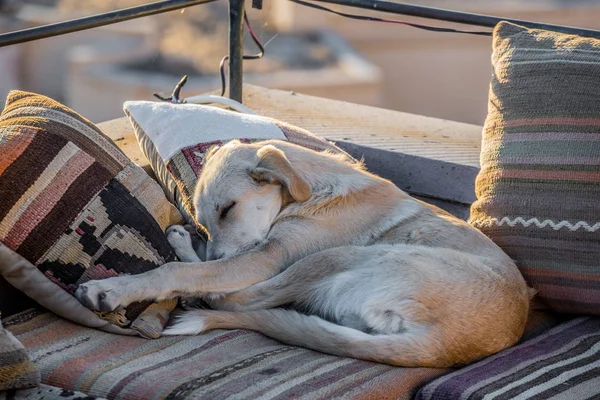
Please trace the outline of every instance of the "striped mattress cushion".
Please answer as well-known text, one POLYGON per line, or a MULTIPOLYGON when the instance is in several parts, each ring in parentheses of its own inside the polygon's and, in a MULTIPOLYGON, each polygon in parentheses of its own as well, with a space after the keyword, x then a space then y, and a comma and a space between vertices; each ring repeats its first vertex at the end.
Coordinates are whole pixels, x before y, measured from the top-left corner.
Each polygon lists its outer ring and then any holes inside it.
POLYGON ((538 290, 540 298, 555 311, 600 315, 600 173, 600 40, 525 28, 509 23, 500 23, 494 31, 493 48, 493 76, 489 96, 488 115, 484 126, 480 173, 476 181, 477 201, 472 204, 470 222, 497 243, 516 262, 529 284, 538 290))
POLYGON ((31 310, 6 318, 5 324, 26 347, 32 361, 41 373, 43 384, 80 391, 89 395, 111 399, 141 400, 154 399, 288 399, 392 399, 407 400, 413 398, 418 387, 449 371, 443 369, 421 368, 398 368, 350 358, 342 358, 282 344, 255 332, 242 330, 213 331, 197 336, 171 336, 149 341, 136 337, 116 335, 76 325, 47 312, 31 310))
MULTIPOLYGON (((196 337, 164 337, 149 342, 136 337, 118 336, 76 325, 38 309, 33 309, 5 319, 5 324, 26 347, 31 359, 41 373, 43 383, 110 399, 146 399, 150 398, 183 399, 202 398, 251 400, 258 399, 391 399, 406 400, 414 398, 418 389, 426 383, 450 371, 446 369, 416 368, 398 368, 354 359, 337 357, 279 343, 255 332, 241 330, 225 331, 213 331, 196 337)), ((532 339, 565 320, 563 316, 542 310, 534 310, 530 315, 523 340, 532 339)))
MULTIPOLYGON (((46 97, 14 90, 9 95, 0 119, 0 243, 0 273, 7 281, 44 306, 59 314, 88 325, 126 334, 141 334, 147 337, 158 337, 168 319, 168 315, 175 305, 175 300, 159 304, 137 303, 117 312, 95 314, 83 307, 72 296, 80 284, 89 280, 147 271, 176 259, 163 233, 167 226, 181 221, 180 213, 166 200, 160 187, 138 166, 133 163, 104 135, 90 122, 73 111, 46 97)), ((0 309, 13 307, 0 303, 0 309)), ((2 302, 12 301, 3 297, 2 302)))
POLYGON ((136 137, 144 154, 149 161, 167 197, 172 203, 177 204, 181 212, 191 224, 195 221, 195 207, 192 200, 198 177, 202 169, 206 153, 214 146, 220 146, 234 139, 247 143, 274 139, 283 140, 318 151, 327 151, 352 157, 333 144, 305 130, 271 118, 234 112, 211 106, 192 104, 177 104, 143 101, 129 101, 124 104, 124 109, 134 128, 136 137))
POLYGON ((600 398, 600 317, 582 317, 564 323, 531 340, 433 381, 421 389, 417 396, 417 400, 457 399, 466 400, 488 399, 503 400, 522 399, 551 400, 595 399, 600 398))

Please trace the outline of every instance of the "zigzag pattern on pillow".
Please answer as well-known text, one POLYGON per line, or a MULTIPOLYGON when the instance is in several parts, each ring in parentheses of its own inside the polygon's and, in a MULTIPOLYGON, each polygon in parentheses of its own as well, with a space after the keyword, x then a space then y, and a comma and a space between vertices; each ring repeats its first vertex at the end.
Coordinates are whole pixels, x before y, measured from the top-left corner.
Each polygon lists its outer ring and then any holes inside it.
POLYGON ((530 227, 532 224, 539 228, 544 228, 548 226, 555 230, 559 230, 565 227, 572 231, 576 231, 582 228, 589 232, 594 232, 600 229, 600 221, 592 225, 584 221, 579 221, 574 224, 568 221, 561 221, 557 223, 549 219, 540 222, 538 218, 533 218, 526 220, 521 217, 517 217, 512 220, 508 217, 503 217, 502 219, 494 218, 481 219, 471 222, 472 225, 479 227, 489 227, 493 225, 500 226, 506 224, 513 227, 519 224, 525 227, 530 227))

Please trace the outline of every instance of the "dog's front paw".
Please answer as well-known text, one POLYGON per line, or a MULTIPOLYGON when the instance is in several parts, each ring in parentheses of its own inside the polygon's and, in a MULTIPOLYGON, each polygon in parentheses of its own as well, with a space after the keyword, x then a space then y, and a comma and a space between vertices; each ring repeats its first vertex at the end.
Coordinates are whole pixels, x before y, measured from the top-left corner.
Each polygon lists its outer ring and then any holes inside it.
POLYGON ((173 248, 179 247, 186 246, 192 247, 191 240, 191 235, 189 230, 186 226, 178 225, 171 225, 166 229, 165 233, 169 242, 173 248))
POLYGON ((93 280, 80 285, 74 296, 86 307, 98 311, 107 312, 119 310, 131 303, 127 297, 127 293, 131 288, 128 282, 128 276, 110 278, 103 280, 93 280))
POLYGON ((173 250, 179 259, 184 262, 193 261, 198 257, 193 247, 190 229, 180 225, 172 225, 167 228, 165 232, 167 239, 173 250))

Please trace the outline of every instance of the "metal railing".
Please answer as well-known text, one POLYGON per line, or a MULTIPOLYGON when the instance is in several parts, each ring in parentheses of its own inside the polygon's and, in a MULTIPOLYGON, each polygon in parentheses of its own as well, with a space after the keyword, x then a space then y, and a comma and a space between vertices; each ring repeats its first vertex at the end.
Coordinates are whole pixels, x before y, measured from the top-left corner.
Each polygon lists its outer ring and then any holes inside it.
MULTIPOLYGON (((580 28, 478 14, 469 13, 388 1, 384 0, 312 0, 313 2, 333 4, 380 12, 424 18, 456 23, 492 28, 502 21, 508 21, 524 26, 595 38, 600 38, 600 31, 580 28)), ((196 5, 209 3, 217 0, 164 0, 142 5, 95 15, 37 27, 0 34, 0 47, 12 45, 70 33, 185 8, 196 5)), ((244 0, 229 0, 229 97, 242 103, 243 59, 243 47, 242 43, 244 20, 244 0)), ((253 0, 253 7, 261 8, 263 0, 253 0)))

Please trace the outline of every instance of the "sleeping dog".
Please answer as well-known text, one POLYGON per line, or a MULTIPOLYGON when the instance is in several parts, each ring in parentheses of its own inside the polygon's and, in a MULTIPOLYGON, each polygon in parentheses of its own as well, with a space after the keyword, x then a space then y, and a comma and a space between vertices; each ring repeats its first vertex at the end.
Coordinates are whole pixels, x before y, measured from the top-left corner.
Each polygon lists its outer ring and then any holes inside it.
POLYGON ((437 208, 412 198, 388 181, 367 172, 361 163, 348 161, 344 156, 320 153, 282 141, 271 141, 249 144, 233 141, 208 153, 194 196, 198 222, 207 229, 209 240, 202 252, 193 249, 189 233, 181 226, 170 227, 167 236, 181 260, 139 275, 116 277, 82 284, 76 294, 82 303, 101 311, 111 311, 140 300, 201 296, 209 302, 213 310, 190 310, 173 319, 165 335, 199 334, 214 329, 248 329, 257 331, 285 343, 305 347, 326 353, 406 367, 445 367, 468 363, 497 352, 516 343, 522 335, 529 312, 530 291, 514 263, 500 248, 473 227, 437 208))

